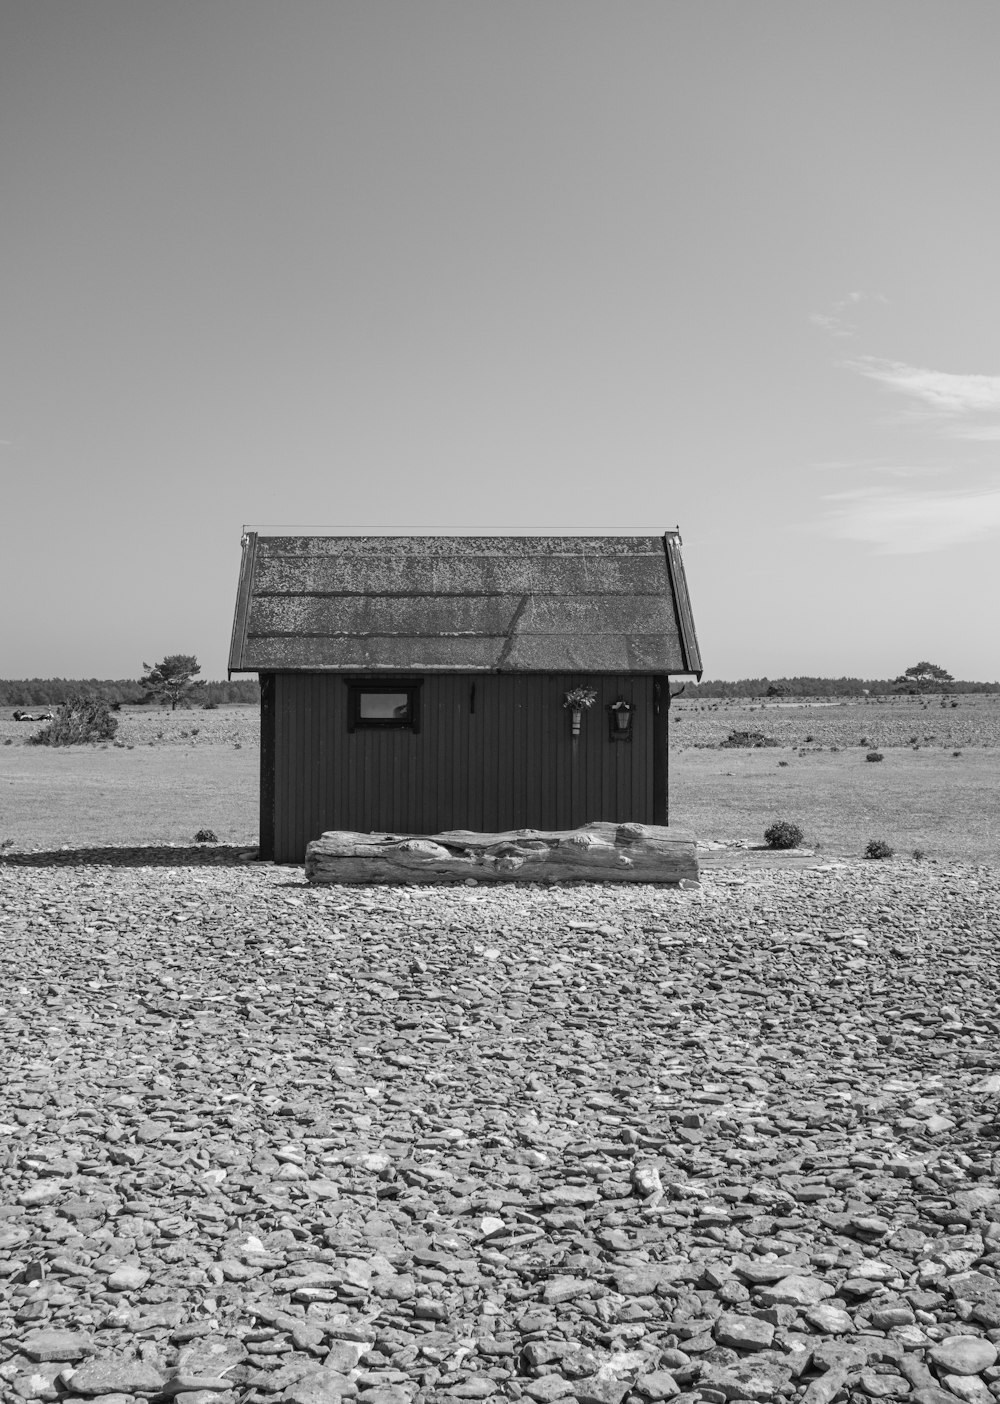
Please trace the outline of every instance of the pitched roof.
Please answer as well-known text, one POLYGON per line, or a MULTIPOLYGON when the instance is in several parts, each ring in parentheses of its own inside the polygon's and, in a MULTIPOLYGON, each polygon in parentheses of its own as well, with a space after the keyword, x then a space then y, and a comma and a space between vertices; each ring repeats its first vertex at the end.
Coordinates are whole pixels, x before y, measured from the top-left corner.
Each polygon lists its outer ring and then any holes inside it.
POLYGON ((230 671, 433 671, 630 673, 701 673, 701 664, 681 558, 679 535, 478 535, 368 534, 269 536, 246 532, 230 657, 230 671))

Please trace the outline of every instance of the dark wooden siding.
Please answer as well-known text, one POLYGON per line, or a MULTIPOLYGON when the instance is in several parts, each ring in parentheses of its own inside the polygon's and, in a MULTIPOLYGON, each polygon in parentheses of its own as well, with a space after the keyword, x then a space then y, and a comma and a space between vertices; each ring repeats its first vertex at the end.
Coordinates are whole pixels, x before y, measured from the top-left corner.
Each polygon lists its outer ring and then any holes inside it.
POLYGON ((307 842, 329 829, 425 833, 457 828, 493 832, 516 828, 569 828, 595 820, 655 822, 658 808, 654 795, 654 771, 665 780, 664 758, 654 767, 654 736, 665 737, 665 725, 654 718, 654 679, 650 676, 503 674, 426 675, 421 690, 421 732, 347 729, 348 689, 342 676, 325 673, 273 674, 273 741, 262 753, 262 844, 266 836, 264 754, 271 752, 273 803, 273 857, 279 862, 302 862, 307 842), (564 693, 577 686, 595 687, 599 695, 593 708, 584 714, 579 741, 571 741, 569 715, 562 705, 564 693), (607 706, 621 696, 636 706, 631 743, 610 740, 607 706))

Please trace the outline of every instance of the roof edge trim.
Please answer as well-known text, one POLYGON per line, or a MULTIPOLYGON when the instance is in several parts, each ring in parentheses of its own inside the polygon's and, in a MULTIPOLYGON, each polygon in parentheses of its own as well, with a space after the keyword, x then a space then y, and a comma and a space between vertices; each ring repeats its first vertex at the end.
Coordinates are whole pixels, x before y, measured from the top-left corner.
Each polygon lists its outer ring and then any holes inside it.
POLYGON ((243 534, 258 537, 376 537, 380 536, 421 537, 595 537, 599 538, 658 537, 662 535, 661 530, 648 526, 627 528, 593 527, 438 526, 418 527, 406 525, 364 525, 346 526, 316 525, 244 524, 243 534))
POLYGON ((674 599, 675 613, 678 622, 680 639, 686 665, 685 671, 693 675, 700 682, 703 669, 683 563, 680 552, 681 540, 679 532, 666 532, 663 537, 667 571, 674 599))
POLYGON ((230 650, 229 673, 247 671, 243 666, 252 579, 258 539, 256 532, 244 530, 242 541, 242 551, 240 573, 230 650))

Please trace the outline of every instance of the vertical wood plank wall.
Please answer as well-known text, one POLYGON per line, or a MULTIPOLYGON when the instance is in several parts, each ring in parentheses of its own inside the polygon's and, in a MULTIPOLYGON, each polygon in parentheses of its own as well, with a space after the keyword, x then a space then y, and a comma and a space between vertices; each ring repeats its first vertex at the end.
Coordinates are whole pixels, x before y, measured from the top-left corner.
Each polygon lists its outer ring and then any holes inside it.
POLYGON ((654 765, 654 746, 666 749, 665 712, 654 718, 654 680, 651 676, 425 674, 421 697, 421 731, 416 734, 403 730, 347 730, 347 685, 339 674, 275 673, 263 688, 270 704, 262 713, 261 856, 270 838, 276 862, 302 862, 307 842, 329 829, 431 833, 455 827, 490 832, 516 828, 568 828, 596 820, 657 823, 657 811, 665 813, 665 794, 658 799, 653 789, 666 784, 665 754, 654 765), (569 713, 562 707, 563 694, 580 685, 597 689, 597 702, 583 717, 580 739, 571 740, 569 713), (634 704, 633 740, 624 744, 610 740, 607 706, 621 696, 634 704), (270 833, 264 812, 266 787, 273 793, 270 833))

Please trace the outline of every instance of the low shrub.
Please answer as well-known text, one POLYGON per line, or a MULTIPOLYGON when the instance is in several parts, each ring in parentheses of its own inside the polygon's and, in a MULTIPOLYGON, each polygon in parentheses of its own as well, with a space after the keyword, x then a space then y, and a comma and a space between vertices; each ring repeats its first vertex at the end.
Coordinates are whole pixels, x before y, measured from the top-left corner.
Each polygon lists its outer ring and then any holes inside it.
POLYGON ((218 838, 213 830, 205 828, 198 831, 194 837, 194 842, 199 844, 218 843, 218 838))
POLYGON ((880 762, 884 759, 884 755, 878 751, 872 750, 867 753, 866 758, 866 762, 880 762))
POLYGON ((728 738, 719 744, 721 748, 745 748, 776 747, 782 743, 757 731, 735 731, 730 732, 728 738))
POLYGON ((800 827, 788 821, 777 821, 765 831, 764 838, 770 848, 785 850, 795 848, 802 843, 804 835, 800 827))
POLYGON ((217 702, 210 700, 202 703, 202 710, 214 710, 218 709, 219 705, 217 702))
POLYGON ((881 839, 873 839, 868 842, 864 851, 865 858, 870 859, 888 859, 894 857, 894 849, 885 841, 881 839))
POLYGON ((788 767, 789 761, 782 760, 778 762, 778 767, 788 767))
POLYGON ((957 750, 952 752, 952 758, 956 758, 960 757, 962 753, 960 750, 957 750))
POLYGON ((113 739, 118 727, 118 719, 112 715, 108 702, 100 698, 74 695, 61 705, 53 721, 27 738, 29 744, 55 746, 90 744, 113 739))
POLYGON ((914 860, 919 861, 925 857, 925 851, 918 847, 913 849, 912 856, 914 860))

